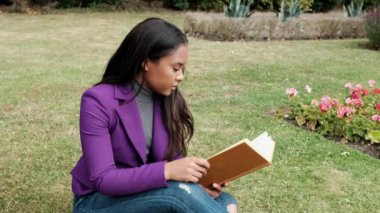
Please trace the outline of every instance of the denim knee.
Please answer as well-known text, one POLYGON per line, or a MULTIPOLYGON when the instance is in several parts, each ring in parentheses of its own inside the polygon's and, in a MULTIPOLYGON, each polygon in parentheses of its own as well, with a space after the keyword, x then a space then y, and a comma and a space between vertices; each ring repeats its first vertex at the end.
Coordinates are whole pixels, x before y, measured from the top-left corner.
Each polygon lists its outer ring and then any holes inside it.
POLYGON ((199 186, 200 185, 194 183, 190 183, 175 181, 169 181, 169 190, 173 191, 173 195, 177 197, 178 196, 183 196, 188 198, 191 197, 195 199, 198 199, 203 196, 208 194, 199 186))
MULTIPOLYGON (((173 196, 181 200, 183 204, 187 206, 195 212, 216 212, 218 213, 227 212, 226 205, 223 203, 218 201, 214 199, 210 196, 208 194, 199 184, 195 183, 189 183, 174 181, 169 181, 169 189, 174 193, 173 196)), ((232 203, 237 201, 229 194, 225 193, 227 195, 223 195, 223 200, 232 203)))
POLYGON ((233 204, 237 206, 238 206, 238 203, 235 197, 229 193, 225 192, 222 192, 215 200, 220 203, 224 206, 229 206, 227 205, 233 204))

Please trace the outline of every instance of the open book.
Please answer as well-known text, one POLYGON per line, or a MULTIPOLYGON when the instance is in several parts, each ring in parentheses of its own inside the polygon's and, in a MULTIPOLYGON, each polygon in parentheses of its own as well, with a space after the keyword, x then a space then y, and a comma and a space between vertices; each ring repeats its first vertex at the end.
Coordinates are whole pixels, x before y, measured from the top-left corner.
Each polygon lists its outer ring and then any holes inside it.
POLYGON ((247 139, 242 140, 214 155, 207 159, 211 165, 206 175, 199 180, 199 183, 205 187, 211 187, 212 183, 222 184, 233 180, 271 164, 275 146, 275 142, 270 137, 266 131, 251 141, 247 139))

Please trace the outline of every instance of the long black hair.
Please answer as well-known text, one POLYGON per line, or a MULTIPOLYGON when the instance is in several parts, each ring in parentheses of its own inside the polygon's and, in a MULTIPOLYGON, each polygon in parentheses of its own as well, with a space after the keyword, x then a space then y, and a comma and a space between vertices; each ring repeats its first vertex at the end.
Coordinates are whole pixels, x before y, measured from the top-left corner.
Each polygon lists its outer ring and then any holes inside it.
MULTIPOLYGON (((172 24, 158 18, 148 18, 137 25, 130 31, 109 61, 102 79, 99 84, 105 83, 112 84, 131 84, 135 81, 137 76, 144 70, 143 65, 145 60, 157 61, 161 58, 169 54, 181 45, 189 43, 186 36, 182 31, 172 24)), ((187 154, 187 145, 193 134, 194 130, 194 123, 192 115, 183 97, 178 89, 177 89, 168 96, 157 95, 161 105, 163 119, 169 135, 169 147, 166 156, 166 160, 172 160, 178 153, 185 157, 187 154)))

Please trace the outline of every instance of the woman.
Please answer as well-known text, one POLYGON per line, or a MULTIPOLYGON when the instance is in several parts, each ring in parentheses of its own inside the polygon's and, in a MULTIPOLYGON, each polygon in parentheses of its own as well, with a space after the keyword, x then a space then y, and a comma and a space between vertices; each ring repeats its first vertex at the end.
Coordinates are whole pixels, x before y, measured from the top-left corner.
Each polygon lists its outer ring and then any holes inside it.
POLYGON ((204 189, 197 182, 205 174, 210 165, 207 160, 197 157, 185 157, 187 153, 187 144, 193 133, 193 118, 178 88, 178 84, 183 80, 185 67, 188 57, 187 38, 176 26, 157 18, 149 18, 134 27, 111 58, 101 81, 96 85, 85 92, 82 97, 80 115, 80 134, 83 154, 72 172, 72 186, 74 194, 73 211, 78 212, 231 212, 237 212, 237 201, 229 194, 222 191, 222 186, 214 184, 214 189, 204 189))

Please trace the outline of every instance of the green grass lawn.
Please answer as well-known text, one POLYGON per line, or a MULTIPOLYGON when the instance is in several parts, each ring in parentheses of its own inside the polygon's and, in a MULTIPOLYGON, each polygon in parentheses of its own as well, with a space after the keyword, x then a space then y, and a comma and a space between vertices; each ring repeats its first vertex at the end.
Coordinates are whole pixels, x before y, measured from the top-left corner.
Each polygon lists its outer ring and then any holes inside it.
MULTIPOLYGON (((196 131, 190 147, 190 154, 207 157, 245 137, 251 138, 267 130, 277 142, 273 165, 235 181, 227 190, 235 194, 240 203, 241 212, 380 212, 380 161, 338 143, 334 143, 316 134, 298 128, 271 116, 272 112, 287 103, 285 89, 291 86, 302 88, 307 84, 312 85, 314 97, 319 98, 323 95, 337 96, 345 92, 343 87, 346 82, 365 83, 371 78, 380 82, 380 52, 360 48, 367 40, 239 42, 216 42, 190 38, 190 57, 186 79, 181 86, 194 115, 196 131)), ((0 14, 0 138, 0 212, 70 212, 72 199, 70 171, 81 154, 78 130, 79 103, 82 92, 100 79, 106 63, 126 34, 134 25, 149 16, 160 16, 182 27, 184 13, 146 13, 141 14, 119 13, 79 13, 48 15, 26 15, 0 14)))

